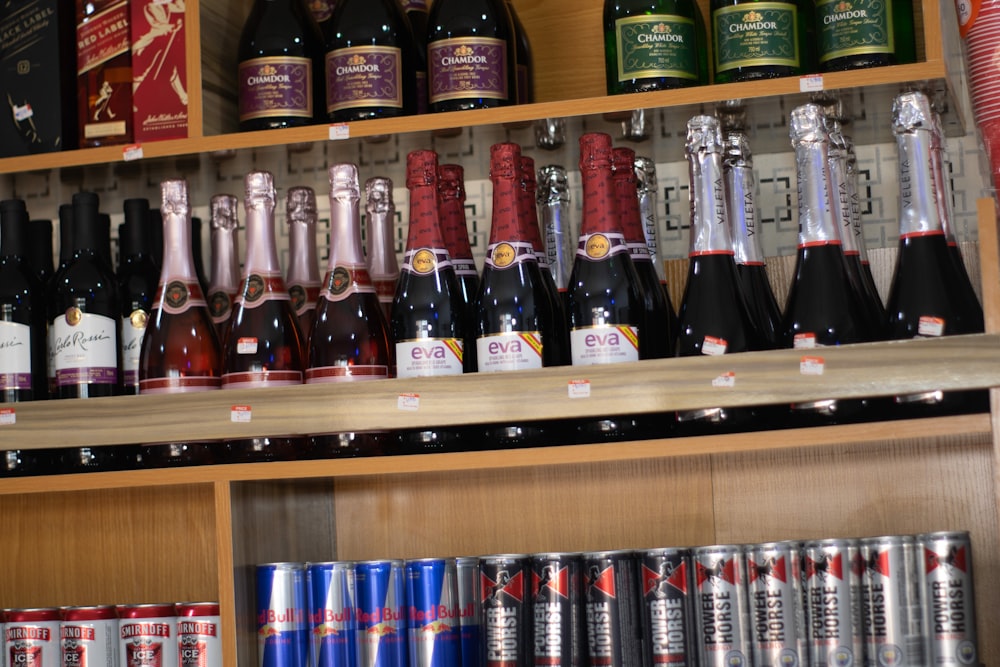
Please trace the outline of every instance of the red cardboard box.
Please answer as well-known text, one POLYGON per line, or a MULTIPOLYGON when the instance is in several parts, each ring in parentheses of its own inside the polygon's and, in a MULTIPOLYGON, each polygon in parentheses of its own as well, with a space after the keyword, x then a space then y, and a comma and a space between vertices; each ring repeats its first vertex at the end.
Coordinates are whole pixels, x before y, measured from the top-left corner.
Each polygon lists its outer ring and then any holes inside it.
POLYGON ((158 140, 188 137, 188 106, 185 39, 185 0, 131 0, 131 40, 133 75, 133 96, 135 141, 139 143, 158 140))

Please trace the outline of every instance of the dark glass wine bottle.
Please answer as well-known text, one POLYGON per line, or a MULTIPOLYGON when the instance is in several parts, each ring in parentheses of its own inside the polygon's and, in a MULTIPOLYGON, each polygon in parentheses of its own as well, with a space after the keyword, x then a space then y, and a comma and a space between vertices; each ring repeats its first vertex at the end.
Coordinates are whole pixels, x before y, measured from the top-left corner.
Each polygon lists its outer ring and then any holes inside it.
POLYGON ((417 57, 416 68, 417 94, 416 105, 418 114, 428 113, 427 41, 428 27, 429 4, 428 0, 399 0, 405 16, 411 28, 417 57))
POLYGON ((574 241, 578 236, 573 230, 569 205, 570 199, 567 171, 559 165, 548 165, 539 169, 537 178, 538 188, 537 198, 541 211, 541 223, 547 259, 547 266, 552 274, 564 308, 565 308, 565 296, 574 259, 574 241))
POLYGON ((325 32, 325 69, 326 115, 329 121, 341 122, 417 114, 417 64, 420 59, 412 31, 398 0, 339 0, 325 32))
MULTIPOLYGON (((438 208, 438 166, 436 152, 419 149, 408 154, 406 185, 409 191, 409 225, 406 249, 391 313, 390 328, 395 347, 397 376, 401 378, 461 374, 463 370, 467 317, 459 286, 442 233, 438 208)), ((400 445, 403 453, 449 450, 461 447, 461 429, 419 429, 402 433, 400 445)))
MULTIPOLYGON (((838 229, 835 193, 829 171, 829 140, 822 110, 817 104, 806 104, 794 109, 791 115, 790 133, 796 156, 798 189, 799 231, 798 251, 795 270, 783 315, 782 347, 807 350, 829 346, 870 341, 873 337, 866 327, 868 319, 863 306, 851 286, 838 229)), ((825 399, 794 404, 792 410, 794 421, 804 425, 846 421, 863 417, 865 404, 861 399, 825 399)))
POLYGON ((286 281, 299 329, 304 359, 315 316, 321 284, 318 266, 316 240, 317 210, 315 193, 312 188, 299 186, 288 189, 286 201, 286 220, 289 230, 289 255, 286 281))
MULTIPOLYGON (((899 155, 900 210, 899 247, 887 304, 891 339, 901 339, 975 333, 984 331, 983 313, 972 287, 959 273, 949 253, 941 217, 942 210, 933 199, 942 195, 938 188, 943 178, 934 172, 941 164, 931 156, 935 140, 933 112, 927 96, 917 91, 897 96, 893 106, 893 127, 899 155)), ((988 411, 988 397, 985 391, 930 391, 917 394, 897 396, 895 401, 900 414, 907 417, 931 416, 959 412, 988 411)))
MULTIPOLYGON (((219 390, 220 384, 221 350, 196 273, 193 262, 188 188, 186 181, 174 179, 161 182, 161 217, 163 229, 164 250, 158 284, 140 349, 139 372, 139 390, 140 394, 186 393, 219 390)), ((171 467, 214 462, 213 446, 207 442, 176 442, 163 445, 148 445, 140 447, 142 466, 150 468, 171 467)))
POLYGON ((211 213, 210 226, 211 263, 207 301, 213 324, 221 346, 224 342, 235 299, 240 287, 240 272, 238 238, 238 200, 234 195, 218 194, 212 197, 210 203, 211 213))
MULTIPOLYGON (((391 308, 399 273, 399 267, 396 259, 394 225, 396 212, 392 193, 393 185, 391 179, 380 177, 374 177, 367 180, 365 184, 367 223, 366 248, 366 259, 370 276, 387 322, 391 315, 391 308)), ((394 374, 394 369, 390 369, 390 374, 394 374)))
MULTIPOLYGON (((566 295, 572 364, 578 366, 639 361, 645 325, 644 297, 619 222, 612 170, 612 143, 609 135, 602 133, 586 133, 580 137, 580 169, 583 188, 583 215, 577 249, 566 295)), ((622 416, 583 421, 577 425, 578 438, 583 441, 618 440, 641 437, 644 425, 641 417, 622 416)))
POLYGON ((428 62, 429 110, 434 112, 505 106, 516 103, 516 50, 514 26, 504 0, 436 0, 430 9, 427 45, 428 62))
POLYGON ((45 287, 28 261, 31 230, 24 200, 11 199, 0 202, 0 402, 7 403, 46 399, 48 393, 47 368, 47 332, 45 287))
POLYGON ((838 0, 815 0, 815 33, 817 45, 817 60, 821 72, 838 71, 911 63, 915 61, 913 4, 908 0, 888 0, 884 2, 869 0, 853 0, 849 3, 838 0))
MULTIPOLYGON (((272 173, 264 171, 249 172, 245 178, 245 198, 246 254, 240 288, 226 336, 222 362, 222 389, 287 386, 302 384, 303 377, 302 343, 290 297, 283 278, 275 244, 275 191, 272 173)), ((301 454, 303 443, 291 436, 277 436, 228 441, 228 449, 232 461, 263 461, 295 458, 301 454)))
POLYGON ((811 27, 811 3, 798 0, 710 0, 713 83, 723 83, 801 75, 812 68, 812 45, 807 37, 811 27))
POLYGON ((641 286, 645 304, 646 328, 641 343, 644 349, 640 350, 640 356, 645 359, 667 358, 675 346, 671 336, 667 298, 652 263, 640 216, 634 150, 626 147, 614 147, 612 154, 612 163, 619 218, 629 253, 641 286))
POLYGON ((43 285, 46 285, 54 273, 53 252, 53 225, 51 220, 45 219, 30 220, 29 230, 30 232, 26 258, 29 264, 43 285))
MULTIPOLYGON (((308 345, 306 383, 353 382, 388 378, 393 365, 388 325, 379 302, 376 289, 369 275, 361 244, 360 194, 357 169, 354 164, 338 164, 330 167, 330 240, 327 272, 317 306, 314 329, 308 345)), ((313 435, 312 440, 312 455, 320 458, 379 455, 391 451, 388 432, 371 431, 313 435)))
POLYGON ((465 360, 465 372, 474 372, 479 368, 476 358, 475 329, 475 302, 479 289, 479 277, 469 239, 465 209, 466 194, 464 184, 464 169, 458 164, 444 164, 438 166, 438 206, 441 229, 461 295, 466 319, 465 330, 469 337, 465 342, 464 356, 465 360))
POLYGON ((701 11, 694 0, 605 0, 603 14, 606 84, 608 95, 679 88, 707 83, 707 53, 708 47, 701 11))
MULTIPOLYGON (((51 295, 55 285, 55 277, 63 272, 65 267, 73 257, 72 231, 73 225, 73 204, 61 204, 58 209, 59 219, 59 234, 60 242, 58 264, 54 272, 45 286, 46 292, 46 302, 51 295)), ((48 395, 54 398, 56 394, 55 355, 54 328, 49 325, 47 336, 47 358, 48 395)))
POLYGON ((531 46, 526 30, 517 13, 512 0, 505 0, 514 31, 514 40, 517 66, 516 77, 517 90, 516 99, 516 104, 526 104, 535 102, 534 79, 534 64, 531 46))
POLYGON ((336 0, 306 0, 307 7, 312 15, 321 31, 322 32, 331 19, 336 4, 336 0))
POLYGON ((72 256, 53 279, 48 298, 48 317, 52 333, 53 365, 56 387, 53 396, 57 398, 83 398, 117 395, 120 386, 119 331, 120 308, 115 275, 99 249, 105 236, 101 229, 98 195, 91 192, 78 192, 73 195, 72 238, 72 256))
POLYGON ((782 331, 782 316, 767 275, 765 258, 760 245, 760 215, 757 206, 757 191, 752 156, 747 135, 739 131, 731 131, 726 134, 723 165, 726 205, 738 273, 747 304, 763 345, 768 348, 777 348, 782 331))
POLYGON ((142 343, 155 298, 160 275, 151 257, 149 241, 149 201, 138 197, 124 200, 124 221, 119 227, 119 261, 117 275, 121 306, 121 325, 122 393, 128 395, 139 394, 139 371, 142 343))
POLYGON ((250 13, 243 26, 238 47, 238 85, 239 127, 241 131, 272 129, 308 125, 327 117, 322 111, 325 97, 323 82, 323 37, 315 20, 302 0, 254 0, 250 13))
POLYGON ((655 164, 652 159, 641 156, 635 156, 635 172, 637 179, 637 194, 640 217, 649 255, 657 276, 666 301, 668 314, 668 333, 671 344, 669 357, 676 354, 676 342, 679 331, 679 323, 667 283, 664 265, 664 255, 660 245, 659 231, 660 227, 658 212, 658 188, 655 164))

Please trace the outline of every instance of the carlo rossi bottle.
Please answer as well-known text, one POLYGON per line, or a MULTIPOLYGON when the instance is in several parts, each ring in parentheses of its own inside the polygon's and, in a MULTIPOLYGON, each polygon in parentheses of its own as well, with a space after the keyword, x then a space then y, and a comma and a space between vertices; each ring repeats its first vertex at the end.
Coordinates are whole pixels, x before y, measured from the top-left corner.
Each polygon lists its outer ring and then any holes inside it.
POLYGON ((821 72, 839 71, 911 63, 916 59, 914 35, 913 2, 906 0, 815 0, 815 34, 817 46, 817 60, 821 72))
POLYGON ((812 69, 812 45, 807 33, 811 28, 811 0, 710 0, 713 83, 723 83, 800 75, 812 69))
POLYGON ((119 262, 117 274, 121 306, 121 322, 122 394, 139 394, 139 370, 142 342, 159 284, 160 273, 152 259, 150 244, 150 220, 148 199, 132 198, 124 201, 124 221, 119 227, 119 262))
POLYGON ((238 200, 234 195, 218 194, 212 197, 210 203, 211 211, 210 230, 211 261, 207 302, 211 316, 220 344, 223 344, 236 296, 240 287, 240 273, 238 231, 238 200))
POLYGON ((382 177, 368 178, 365 184, 366 209, 367 217, 366 254, 369 273, 371 279, 387 322, 391 315, 391 308, 399 273, 399 266, 396 258, 394 229, 395 215, 395 207, 392 194, 393 186, 391 179, 382 177))
POLYGON ((289 244, 289 255, 286 282, 299 329, 302 345, 307 346, 312 328, 321 285, 318 266, 316 240, 317 215, 316 196, 312 188, 300 186, 289 188, 286 199, 286 222, 288 226, 289 244))

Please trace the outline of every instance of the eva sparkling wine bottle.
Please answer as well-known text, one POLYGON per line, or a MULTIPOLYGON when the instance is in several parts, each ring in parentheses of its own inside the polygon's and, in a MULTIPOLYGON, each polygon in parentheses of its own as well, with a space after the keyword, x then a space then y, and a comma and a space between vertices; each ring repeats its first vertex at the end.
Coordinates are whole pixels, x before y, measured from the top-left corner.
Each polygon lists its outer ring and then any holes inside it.
POLYGON ((286 199, 286 220, 289 236, 289 254, 287 275, 286 279, 303 346, 307 345, 312 328, 321 284, 318 266, 316 243, 317 209, 315 193, 312 188, 300 186, 289 188, 286 199))
POLYGON ((236 296, 240 288, 240 275, 238 229, 238 200, 234 195, 218 194, 211 197, 211 230, 210 234, 211 254, 211 263, 207 301, 213 323, 221 345, 223 344, 236 296))
POLYGON ((366 181, 365 188, 367 220, 366 253, 369 274, 387 322, 391 314, 391 307, 399 275, 399 266, 396 258, 394 229, 395 209, 392 193, 393 185, 390 179, 382 177, 374 177, 366 181))
MULTIPOLYGON (((442 232, 461 295, 466 319, 465 329, 470 337, 474 336, 475 322, 475 303, 480 281, 469 239, 465 209, 466 196, 464 182, 464 169, 458 164, 443 164, 438 166, 438 200, 439 218, 442 232)), ((464 355, 466 372, 473 372, 477 370, 475 338, 466 339, 464 355)))
POLYGON ((139 394, 139 367, 142 342, 158 287, 160 274, 151 256, 149 203, 146 199, 132 198, 124 201, 125 220, 119 227, 119 262, 117 274, 121 306, 121 349, 123 384, 122 394, 139 394))

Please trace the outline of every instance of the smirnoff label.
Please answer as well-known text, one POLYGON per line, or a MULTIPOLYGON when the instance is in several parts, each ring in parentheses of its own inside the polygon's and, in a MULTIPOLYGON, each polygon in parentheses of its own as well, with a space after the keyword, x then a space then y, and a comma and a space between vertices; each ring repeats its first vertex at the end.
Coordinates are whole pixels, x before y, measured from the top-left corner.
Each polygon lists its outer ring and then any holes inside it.
POLYGON ((60 621, 32 621, 24 623, 9 623, 5 628, 4 634, 5 640, 7 664, 13 667, 48 667, 60 664, 59 629, 60 621))
POLYGON ((56 317, 52 323, 54 356, 53 360, 57 387, 92 383, 115 384, 118 379, 118 336, 116 320, 101 315, 83 312, 76 308, 70 308, 63 314, 56 317))
POLYGON ((0 389, 7 390, 24 390, 31 389, 31 352, 30 325, 13 322, 0 322, 0 389))
POLYGON ((455 338, 424 338, 416 340, 402 341, 396 343, 397 377, 414 377, 461 374, 463 370, 463 341, 455 338))
POLYGON ((591 327, 575 328, 570 333, 572 365, 588 365, 638 361, 639 357, 639 331, 637 327, 628 325, 604 325, 591 327))
POLYGON ((120 654, 123 667, 171 667, 178 664, 178 649, 176 637, 176 618, 147 618, 145 619, 122 619, 120 623, 120 654))

